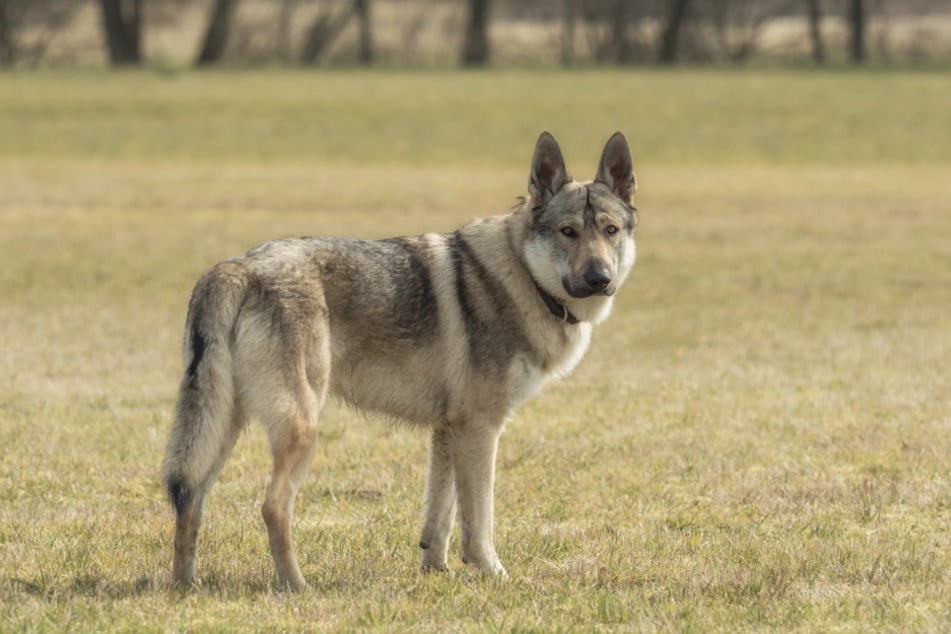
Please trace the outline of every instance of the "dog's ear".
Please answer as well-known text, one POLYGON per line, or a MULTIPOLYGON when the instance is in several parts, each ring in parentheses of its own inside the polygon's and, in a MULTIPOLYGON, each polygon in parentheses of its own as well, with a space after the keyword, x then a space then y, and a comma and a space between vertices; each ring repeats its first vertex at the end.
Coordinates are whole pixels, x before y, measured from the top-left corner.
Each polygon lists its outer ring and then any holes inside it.
POLYGON ((535 204, 544 204, 570 180, 560 148, 554 138, 549 132, 545 131, 539 137, 534 152, 528 187, 531 196, 535 204))
POLYGON ((608 141, 603 152, 595 181, 608 185, 621 199, 630 204, 637 187, 636 177, 633 170, 633 164, 629 147, 626 139, 621 132, 616 132, 608 141))

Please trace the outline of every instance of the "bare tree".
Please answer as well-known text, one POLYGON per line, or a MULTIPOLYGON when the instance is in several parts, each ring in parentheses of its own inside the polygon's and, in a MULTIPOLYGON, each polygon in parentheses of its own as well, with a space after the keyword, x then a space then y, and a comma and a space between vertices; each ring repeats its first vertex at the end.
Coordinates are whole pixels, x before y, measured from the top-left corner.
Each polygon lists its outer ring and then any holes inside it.
POLYGON ((694 41, 690 43, 698 48, 696 52, 699 58, 714 61, 742 62, 748 59, 755 53, 763 26, 785 5, 785 0, 776 0, 769 2, 762 0, 712 0, 695 5, 696 12, 700 14, 697 21, 710 26, 694 33, 694 41))
POLYGON ((574 60, 574 48, 576 17, 577 11, 576 0, 562 0, 561 4, 562 14, 562 26, 559 49, 560 53, 560 61, 563 66, 569 66, 573 64, 574 60))
POLYGON ((864 0, 850 0, 848 8, 848 18, 850 34, 849 49, 850 58, 853 63, 859 64, 864 62, 866 57, 865 38, 865 33, 866 25, 864 0))
POLYGON ((490 52, 487 34, 490 0, 469 0, 469 18, 467 22, 462 54, 462 65, 467 66, 482 66, 488 62, 490 52))
MULTIPOLYGON (((374 50, 371 21, 371 0, 348 0, 342 9, 335 9, 333 4, 320 10, 307 30, 299 60, 305 64, 314 64, 341 34, 354 17, 358 22, 358 40, 357 59, 362 64, 371 64, 374 57, 374 50)), ((296 0, 284 0, 281 29, 286 38, 290 16, 296 0)))
POLYGON ((210 13, 209 19, 202 46, 196 61, 196 65, 205 66, 217 63, 223 55, 227 42, 233 15, 239 0, 215 0, 210 13))
POLYGON ((354 0, 354 13, 358 21, 359 27, 359 38, 358 59, 361 64, 368 65, 372 63, 373 59, 373 42, 370 18, 370 12, 371 0, 354 0))
POLYGON ((281 0, 277 29, 277 41, 276 45, 278 53, 280 59, 286 61, 290 60, 292 47, 291 42, 291 27, 298 0, 281 0))
POLYGON ((642 19, 652 15, 652 4, 643 0, 583 0, 580 4, 580 15, 584 21, 584 31, 595 62, 602 63, 627 64, 646 61, 656 56, 653 43, 639 27, 642 19))
POLYGON ((100 0, 102 11, 104 28, 110 57, 111 64, 115 66, 139 64, 142 60, 141 32, 143 0, 100 0))
POLYGON ((634 20, 633 8, 627 0, 615 0, 611 12, 611 56, 616 63, 628 63, 634 61, 634 49, 628 39, 629 26, 634 20))
POLYGON ((821 29, 822 13, 822 9, 821 0, 805 0, 808 6, 809 28, 810 32, 811 50, 813 61, 817 64, 823 64, 825 61, 825 52, 821 29))
POLYGON ((661 36, 661 41, 658 61, 663 64, 673 64, 677 58, 680 31, 687 15, 689 0, 668 0, 667 7, 666 21, 661 36))
POLYGON ((16 28, 14 21, 14 16, 15 8, 13 5, 13 0, 0 0, 0 66, 8 66, 14 63, 16 59, 16 53, 14 35, 16 28))
POLYGON ((354 12, 355 6, 349 2, 344 10, 335 13, 333 7, 324 8, 317 15, 307 31, 300 57, 301 64, 314 64, 330 45, 338 37, 350 20, 354 12))

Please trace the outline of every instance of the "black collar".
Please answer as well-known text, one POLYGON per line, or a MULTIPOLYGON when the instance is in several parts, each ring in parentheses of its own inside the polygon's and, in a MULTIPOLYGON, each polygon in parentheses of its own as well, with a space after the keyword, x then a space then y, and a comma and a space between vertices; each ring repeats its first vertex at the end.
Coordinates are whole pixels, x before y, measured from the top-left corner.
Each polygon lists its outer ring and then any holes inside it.
POLYGON ((535 281, 535 286, 541 298, 544 302, 553 316, 557 319, 571 325, 577 324, 579 321, 564 305, 560 303, 551 295, 546 291, 535 281))

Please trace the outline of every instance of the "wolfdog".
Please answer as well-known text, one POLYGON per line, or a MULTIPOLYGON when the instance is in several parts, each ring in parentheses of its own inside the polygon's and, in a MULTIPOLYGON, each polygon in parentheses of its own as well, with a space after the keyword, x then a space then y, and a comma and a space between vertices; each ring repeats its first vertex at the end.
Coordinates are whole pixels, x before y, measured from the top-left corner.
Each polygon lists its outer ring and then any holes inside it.
POLYGON ((314 455, 319 415, 329 393, 360 409, 430 426, 431 444, 421 540, 422 570, 446 570, 449 536, 458 505, 462 559, 488 575, 506 575, 493 544, 493 484, 498 438, 514 408, 539 390, 546 381, 569 374, 588 347, 593 327, 609 315, 615 293, 634 265, 637 212, 632 203, 636 184, 628 142, 618 131, 606 143, 594 181, 576 183, 569 175, 560 149, 552 135, 544 131, 536 142, 526 196, 510 214, 475 220, 452 233, 372 241, 319 237, 269 241, 237 258, 218 263, 200 278, 190 298, 183 349, 185 367, 163 466, 164 481, 177 516, 174 544, 173 583, 189 587, 194 583, 197 536, 208 492, 246 422, 255 417, 265 426, 272 452, 273 472, 261 510, 280 587, 293 591, 306 587, 290 536, 295 499, 314 455))

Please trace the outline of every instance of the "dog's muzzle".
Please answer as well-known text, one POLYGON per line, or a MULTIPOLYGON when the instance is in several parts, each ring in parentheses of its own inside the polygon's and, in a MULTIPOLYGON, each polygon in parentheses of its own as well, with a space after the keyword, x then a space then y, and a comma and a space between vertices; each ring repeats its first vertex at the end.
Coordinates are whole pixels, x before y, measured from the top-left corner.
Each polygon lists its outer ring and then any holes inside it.
POLYGON ((609 272, 603 268, 594 268, 586 270, 578 284, 572 284, 571 278, 563 278, 562 282, 564 288, 570 296, 580 299, 596 295, 602 295, 609 296, 613 294, 615 289, 612 284, 613 279, 609 272))
POLYGON ((587 269, 583 275, 583 279, 588 289, 592 291, 592 294, 604 293, 609 286, 612 280, 611 274, 605 267, 599 266, 592 266, 587 269))

